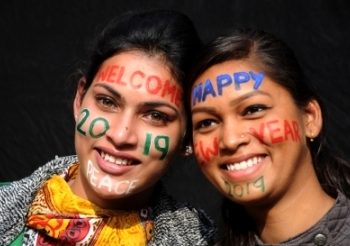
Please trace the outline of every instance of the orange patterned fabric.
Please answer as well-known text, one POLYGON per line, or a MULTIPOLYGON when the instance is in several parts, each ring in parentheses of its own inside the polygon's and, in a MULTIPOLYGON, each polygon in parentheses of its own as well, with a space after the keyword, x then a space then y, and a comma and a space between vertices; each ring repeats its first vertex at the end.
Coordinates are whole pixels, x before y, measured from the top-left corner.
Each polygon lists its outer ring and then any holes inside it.
MULTIPOLYGON (((38 192, 32 204, 27 217, 27 226, 36 229, 38 232, 35 245, 58 245, 62 244, 67 245, 112 245, 137 246, 146 245, 151 238, 153 227, 153 223, 150 219, 150 209, 144 209, 140 211, 118 211, 103 209, 95 205, 90 202, 75 195, 71 190, 65 179, 60 176, 54 176, 48 180, 38 192)), ((74 171, 70 170, 66 176, 70 178, 74 177, 77 165, 74 165, 74 171)))

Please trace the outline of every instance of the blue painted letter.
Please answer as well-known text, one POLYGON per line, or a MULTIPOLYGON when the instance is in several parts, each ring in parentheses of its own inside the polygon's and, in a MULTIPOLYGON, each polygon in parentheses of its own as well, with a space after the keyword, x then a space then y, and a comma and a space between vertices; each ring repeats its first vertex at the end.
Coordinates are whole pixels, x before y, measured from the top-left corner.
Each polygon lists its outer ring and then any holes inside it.
POLYGON ((230 75, 228 74, 224 74, 217 76, 217 83, 218 91, 218 95, 222 95, 222 93, 223 87, 227 86, 231 84, 232 84, 232 79, 230 75))
POLYGON ((210 80, 208 80, 210 79, 206 80, 203 93, 202 97, 202 101, 206 101, 205 100, 208 94, 210 94, 214 97, 216 97, 216 93, 214 89, 210 80))
POLYGON ((240 90, 240 84, 243 83, 248 82, 250 78, 249 74, 245 72, 236 72, 238 73, 234 73, 235 88, 236 90, 240 90))
POLYGON ((197 101, 198 102, 201 102, 203 92, 202 94, 202 83, 200 83, 193 88, 192 97, 192 105, 195 105, 197 101))
POLYGON ((251 77, 255 82, 254 85, 254 89, 257 90, 260 86, 264 78, 264 74, 263 73, 259 73, 255 74, 254 72, 250 71, 249 73, 251 77))

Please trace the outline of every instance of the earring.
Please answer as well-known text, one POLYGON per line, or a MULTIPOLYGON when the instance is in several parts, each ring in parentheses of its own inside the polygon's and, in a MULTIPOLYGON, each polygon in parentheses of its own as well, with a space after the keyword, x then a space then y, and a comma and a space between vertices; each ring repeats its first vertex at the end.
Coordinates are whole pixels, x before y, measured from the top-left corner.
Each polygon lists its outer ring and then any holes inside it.
POLYGON ((309 140, 310 138, 310 142, 314 142, 314 136, 312 130, 311 131, 310 136, 309 140))
POLYGON ((187 156, 191 156, 189 155, 193 154, 193 150, 191 145, 186 145, 185 147, 185 151, 184 155, 187 156))

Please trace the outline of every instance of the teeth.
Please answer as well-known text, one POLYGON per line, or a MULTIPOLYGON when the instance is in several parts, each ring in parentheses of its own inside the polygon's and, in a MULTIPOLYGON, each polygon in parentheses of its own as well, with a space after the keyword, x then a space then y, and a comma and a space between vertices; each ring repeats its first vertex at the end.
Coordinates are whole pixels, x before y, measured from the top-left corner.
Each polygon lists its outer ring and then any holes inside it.
POLYGON ((102 151, 101 152, 101 157, 106 161, 119 165, 130 165, 132 164, 132 160, 119 158, 108 154, 102 151))
POLYGON ((261 162, 262 162, 263 158, 259 156, 260 157, 254 157, 244 161, 231 164, 226 165, 227 169, 230 171, 239 170, 243 170, 249 167, 251 167, 261 162))
POLYGON ((108 161, 114 163, 115 162, 115 158, 113 156, 109 155, 106 156, 110 158, 106 158, 108 161))

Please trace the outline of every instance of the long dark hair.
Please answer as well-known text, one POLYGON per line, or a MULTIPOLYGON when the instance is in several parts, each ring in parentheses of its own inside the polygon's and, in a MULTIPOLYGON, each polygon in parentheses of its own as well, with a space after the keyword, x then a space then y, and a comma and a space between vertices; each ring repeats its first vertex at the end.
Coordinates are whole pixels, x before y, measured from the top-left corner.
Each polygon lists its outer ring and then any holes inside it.
MULTIPOLYGON (((272 35, 263 31, 247 29, 238 29, 229 35, 218 37, 204 47, 193 69, 191 79, 192 85, 198 77, 206 70, 214 65, 231 60, 240 60, 244 59, 250 61, 264 71, 267 76, 287 90, 291 95, 296 105, 301 108, 305 107, 310 100, 314 99, 318 101, 321 107, 322 112, 324 119, 326 113, 320 99, 316 94, 312 86, 306 83, 304 74, 292 50, 283 42, 272 35)), ((337 190, 343 192, 346 196, 350 197, 350 167, 349 163, 335 155, 334 150, 331 151, 325 135, 326 126, 323 126, 321 132, 313 142, 309 142, 309 147, 312 157, 314 166, 319 180, 324 190, 332 196, 336 196, 337 190)), ((234 203, 228 199, 224 199, 222 210, 224 226, 224 238, 221 245, 255 245, 254 232, 254 223, 246 212, 243 206, 234 203)))

